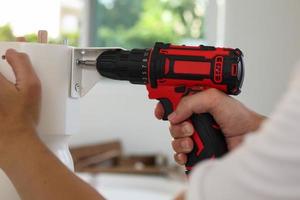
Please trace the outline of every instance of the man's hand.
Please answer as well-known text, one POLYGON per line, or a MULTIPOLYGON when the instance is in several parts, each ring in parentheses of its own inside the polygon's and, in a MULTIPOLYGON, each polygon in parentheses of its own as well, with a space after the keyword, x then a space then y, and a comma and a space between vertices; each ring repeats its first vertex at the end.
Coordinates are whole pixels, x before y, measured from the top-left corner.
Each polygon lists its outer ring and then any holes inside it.
MULTIPOLYGON (((230 150, 240 144, 245 134, 257 130, 264 119, 264 117, 250 110, 238 101, 215 89, 211 89, 189 96, 184 97, 180 102, 177 108, 168 118, 170 122, 170 130, 171 134, 174 139, 172 143, 173 148, 176 152, 174 156, 176 162, 182 165, 187 162, 187 158, 186 154, 190 152, 193 148, 193 142, 190 137, 194 131, 193 125, 185 121, 194 113, 210 113, 219 125, 224 134, 227 143, 230 150)), ((162 119, 164 111, 162 105, 158 104, 155 110, 155 114, 158 119, 162 119)))
MULTIPOLYGON (((6 53, 5 58, 12 68, 16 78, 16 84, 9 81, 0 73, 0 130, 0 158, 4 158, 8 156, 3 156, 1 155, 14 152, 22 140, 28 137, 35 137, 35 128, 39 120, 41 96, 41 86, 40 81, 34 71, 30 61, 27 55, 23 53, 19 53, 12 49, 8 49, 6 53)), ((2 159, 0 159, 0 164, 2 164, 2 159)))

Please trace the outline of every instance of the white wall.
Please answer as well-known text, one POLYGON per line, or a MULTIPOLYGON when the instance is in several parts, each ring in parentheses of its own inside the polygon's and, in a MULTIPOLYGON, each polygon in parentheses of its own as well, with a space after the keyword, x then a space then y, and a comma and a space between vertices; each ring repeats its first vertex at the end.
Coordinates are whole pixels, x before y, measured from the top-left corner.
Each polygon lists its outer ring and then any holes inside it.
MULTIPOLYGON (((246 77, 242 95, 238 98, 254 109, 262 113, 266 114, 270 113, 281 94, 283 93, 287 84, 289 75, 297 59, 300 59, 300 0, 226 0, 226 10, 225 17, 219 19, 224 20, 225 26, 225 35, 224 42, 226 46, 239 47, 244 51, 245 57, 246 77)), ((114 138, 118 138, 122 139, 126 152, 132 153, 155 152, 162 152, 172 157, 172 151, 170 143, 171 139, 168 130, 168 123, 158 121, 154 118, 153 113, 155 102, 148 100, 146 90, 143 86, 131 85, 125 82, 103 82, 98 85, 85 97, 81 101, 81 110, 82 134, 73 136, 70 144, 77 145, 85 143, 93 143, 114 138)), ((208 38, 209 43, 215 43, 217 39, 217 35, 222 35, 222 33, 214 34, 217 30, 216 22, 216 4, 214 3, 208 9, 208 25, 206 34, 208 38)))
POLYGON ((300 60, 300 28, 299 24, 300 18, 300 0, 226 0, 225 37, 225 46, 238 47, 242 49, 245 55, 245 63, 246 73, 244 85, 242 90, 242 94, 239 99, 246 103, 250 107, 265 114, 269 114, 286 89, 290 75, 297 61, 300 60))
POLYGON ((81 99, 81 126, 82 134, 72 136, 71 145, 76 146, 85 143, 95 143, 101 141, 105 141, 113 139, 121 139, 127 153, 162 153, 167 154, 172 158, 172 151, 170 142, 171 138, 168 129, 168 122, 159 121, 154 116, 153 112, 156 104, 156 100, 149 100, 147 95, 146 87, 141 85, 133 85, 126 82, 112 81, 104 81, 95 86, 85 97, 81 99))

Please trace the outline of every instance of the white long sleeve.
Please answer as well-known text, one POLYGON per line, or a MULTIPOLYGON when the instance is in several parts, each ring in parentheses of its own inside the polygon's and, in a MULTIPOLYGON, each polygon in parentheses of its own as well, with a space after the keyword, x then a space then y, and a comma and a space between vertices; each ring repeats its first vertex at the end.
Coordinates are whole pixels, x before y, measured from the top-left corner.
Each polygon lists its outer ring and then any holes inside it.
POLYGON ((191 174, 189 188, 187 195, 187 200, 286 200, 300 200, 300 65, 287 92, 275 111, 257 132, 249 135, 241 146, 221 159, 206 161, 197 166, 191 174))

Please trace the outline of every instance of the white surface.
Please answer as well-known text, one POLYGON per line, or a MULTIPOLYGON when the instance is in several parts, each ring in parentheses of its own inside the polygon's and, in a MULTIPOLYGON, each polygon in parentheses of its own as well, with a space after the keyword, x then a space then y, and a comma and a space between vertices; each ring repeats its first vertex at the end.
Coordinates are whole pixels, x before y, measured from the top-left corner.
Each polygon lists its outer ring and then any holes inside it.
POLYGON ((135 175, 113 174, 90 175, 88 174, 79 174, 80 177, 90 184, 100 192, 106 198, 110 200, 118 200, 122 199, 139 200, 169 200, 173 199, 179 192, 183 190, 184 186, 182 182, 171 180, 167 178, 156 176, 135 175))
POLYGON ((148 99, 146 87, 142 85, 134 85, 124 81, 105 81, 96 85, 86 96, 81 99, 81 133, 72 136, 70 143, 75 146, 83 144, 95 143, 115 139, 121 139, 125 152, 130 154, 153 153, 162 153, 167 155, 171 158, 173 154, 173 151, 171 147, 171 138, 168 129, 168 122, 156 120, 153 113, 155 105, 157 101, 148 99))

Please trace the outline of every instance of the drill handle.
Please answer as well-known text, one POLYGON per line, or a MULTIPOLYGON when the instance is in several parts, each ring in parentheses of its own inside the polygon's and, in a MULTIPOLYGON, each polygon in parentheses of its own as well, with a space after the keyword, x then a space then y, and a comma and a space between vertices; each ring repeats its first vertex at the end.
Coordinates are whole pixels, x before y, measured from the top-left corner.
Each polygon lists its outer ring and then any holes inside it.
POLYGON ((190 119, 194 127, 194 132, 192 136, 192 139, 194 143, 194 147, 192 151, 187 155, 188 159, 186 165, 187 174, 200 160, 215 158, 220 157, 225 154, 228 150, 226 141, 224 136, 219 126, 215 121, 213 117, 208 113, 204 113, 202 114, 193 114, 190 119))
MULTIPOLYGON (((194 128, 194 132, 192 136, 192 139, 194 143, 194 147, 192 151, 188 154, 188 158, 186 166, 187 173, 200 161, 207 159, 219 157, 223 155, 228 151, 226 142, 223 133, 214 119, 209 113, 204 113, 200 114, 194 114, 188 119, 192 124, 194 128)), ((167 99, 159 99, 159 100, 163 107, 165 112, 164 113, 163 120, 167 120, 168 115, 172 113, 176 103, 171 101, 167 99)))

